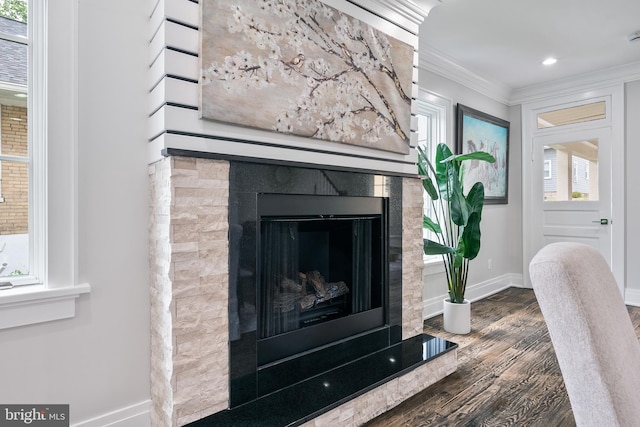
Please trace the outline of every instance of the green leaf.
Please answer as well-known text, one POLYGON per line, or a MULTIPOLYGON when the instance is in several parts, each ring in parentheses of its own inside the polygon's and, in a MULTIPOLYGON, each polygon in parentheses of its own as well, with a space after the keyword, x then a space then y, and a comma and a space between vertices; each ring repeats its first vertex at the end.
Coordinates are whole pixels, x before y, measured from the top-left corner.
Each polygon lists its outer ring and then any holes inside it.
POLYGON ((476 212, 481 219, 481 217, 484 201, 484 186, 482 182, 476 182, 469 191, 469 192, 466 198, 469 214, 476 212))
POLYGON ((439 195, 433 183, 433 181, 429 173, 430 170, 435 175, 435 170, 431 165, 422 147, 418 147, 418 163, 417 163, 419 175, 421 176, 422 182, 423 187, 432 200, 439 200, 439 195))
POLYGON ((422 183, 423 187, 432 200, 438 200, 439 198, 438 192, 434 185, 432 180, 431 178, 427 176, 427 177, 422 179, 422 183))
POLYGON ((435 176, 435 170, 422 147, 418 146, 417 148, 418 152, 418 167, 420 175, 429 175, 429 169, 435 176))
POLYGON ((443 143, 439 143, 436 148, 435 167, 435 176, 441 198, 449 201, 450 195, 453 191, 452 188, 457 180, 458 170, 458 165, 456 162, 450 163, 443 163, 442 160, 452 155, 451 151, 447 145, 443 143))
POLYGON ((462 234, 461 239, 464 243, 464 249, 463 256, 471 260, 477 256, 480 250, 481 241, 480 220, 480 216, 477 212, 473 212, 469 217, 468 223, 462 234))
POLYGON ((462 154, 452 155, 441 161, 446 162, 450 162, 454 161, 461 162, 467 160, 474 160, 485 161, 489 163, 494 163, 496 160, 492 154, 482 151, 473 152, 462 154))
POLYGON ((442 231, 440 225, 432 220, 432 219, 424 215, 423 218, 423 228, 427 229, 433 232, 438 234, 442 234, 442 231))
POLYGON ((442 160, 453 156, 450 149, 446 144, 440 143, 436 148, 436 157, 435 161, 436 167, 436 180, 440 196, 445 200, 449 202, 449 212, 451 221, 458 226, 465 226, 468 216, 468 211, 465 199, 463 193, 462 185, 459 179, 459 162, 446 162, 442 160))
POLYGON ((465 245, 464 257, 470 259, 474 259, 478 254, 480 250, 481 238, 480 224, 481 220, 484 201, 484 185, 480 182, 476 182, 472 187, 467 196, 467 202, 470 214, 468 220, 461 237, 465 245))
POLYGON ((424 156, 422 149, 422 148, 418 147, 419 151, 417 166, 418 166, 418 171, 419 175, 423 176, 427 176, 428 172, 427 167, 428 167, 427 162, 428 161, 424 156))
POLYGON ((433 241, 429 239, 423 239, 424 245, 423 244, 424 255, 438 255, 451 253, 455 253, 455 249, 449 246, 443 245, 437 242, 433 241))
POLYGON ((462 265, 463 260, 465 251, 465 243, 462 237, 461 235, 458 241, 458 245, 454 254, 454 261, 453 265, 454 269, 459 269, 462 265))
POLYGON ((450 203, 450 209, 451 219, 456 226, 464 227, 466 224, 468 219, 469 213, 467 202, 463 194, 462 186, 456 174, 455 178, 451 178, 451 190, 452 190, 449 201, 450 203))

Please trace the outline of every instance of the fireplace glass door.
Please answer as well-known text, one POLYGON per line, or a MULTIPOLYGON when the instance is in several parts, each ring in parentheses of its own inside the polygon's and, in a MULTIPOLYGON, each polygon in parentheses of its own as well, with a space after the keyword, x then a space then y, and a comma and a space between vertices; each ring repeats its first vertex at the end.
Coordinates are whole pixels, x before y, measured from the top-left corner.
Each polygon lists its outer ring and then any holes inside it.
POLYGON ((386 280, 385 207, 385 199, 332 196, 286 196, 273 199, 274 195, 260 195, 259 202, 260 219, 258 336, 259 358, 264 364, 302 352, 384 325, 384 284, 386 280))

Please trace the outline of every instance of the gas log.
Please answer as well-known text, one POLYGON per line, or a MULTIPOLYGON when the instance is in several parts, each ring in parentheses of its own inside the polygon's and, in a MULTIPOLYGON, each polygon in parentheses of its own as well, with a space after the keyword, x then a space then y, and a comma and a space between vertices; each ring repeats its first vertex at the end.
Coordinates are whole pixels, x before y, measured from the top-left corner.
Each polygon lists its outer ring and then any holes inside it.
POLYGON ((284 313, 292 311, 297 308, 301 311, 307 310, 314 307, 318 304, 346 294, 350 291, 344 281, 334 282, 327 282, 319 271, 314 270, 305 273, 300 272, 296 281, 290 278, 283 278, 280 283, 279 293, 276 297, 274 306, 274 310, 284 313))

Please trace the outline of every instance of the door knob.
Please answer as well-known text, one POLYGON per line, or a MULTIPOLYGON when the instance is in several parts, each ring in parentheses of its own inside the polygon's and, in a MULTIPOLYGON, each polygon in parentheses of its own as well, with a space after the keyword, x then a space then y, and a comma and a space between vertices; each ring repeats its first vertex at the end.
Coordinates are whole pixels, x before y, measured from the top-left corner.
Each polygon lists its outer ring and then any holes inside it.
POLYGON ((602 218, 602 219, 594 221, 591 222, 596 223, 598 223, 602 225, 607 225, 609 224, 609 220, 606 218, 602 218))

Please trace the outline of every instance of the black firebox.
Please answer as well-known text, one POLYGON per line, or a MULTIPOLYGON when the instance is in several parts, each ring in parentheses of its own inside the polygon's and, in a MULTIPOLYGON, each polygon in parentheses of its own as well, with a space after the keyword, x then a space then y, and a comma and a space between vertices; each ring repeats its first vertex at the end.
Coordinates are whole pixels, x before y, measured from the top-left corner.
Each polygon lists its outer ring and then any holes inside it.
POLYGON ((387 258, 387 199, 380 197, 357 197, 271 194, 259 194, 257 202, 259 219, 258 268, 258 338, 257 342, 258 364, 262 366, 292 356, 300 354, 386 325, 384 303, 387 299, 385 286, 388 281, 387 258))

